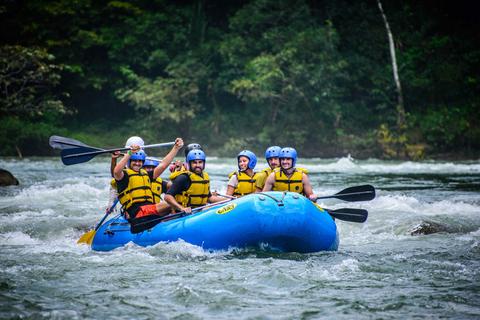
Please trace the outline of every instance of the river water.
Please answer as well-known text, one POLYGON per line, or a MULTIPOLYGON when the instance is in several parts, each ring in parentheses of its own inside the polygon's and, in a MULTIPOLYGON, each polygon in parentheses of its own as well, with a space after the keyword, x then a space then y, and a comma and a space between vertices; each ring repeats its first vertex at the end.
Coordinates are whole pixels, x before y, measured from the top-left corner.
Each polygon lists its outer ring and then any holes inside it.
MULTIPOLYGON (((332 159, 301 159, 300 164, 309 170, 315 192, 320 195, 331 195, 349 186, 372 183, 377 189, 377 198, 371 202, 351 203, 325 199, 323 205, 334 209, 344 207, 361 208, 369 210, 369 220, 362 224, 337 221, 340 234, 339 251, 308 254, 289 253, 283 254, 254 249, 236 249, 220 252, 209 252, 184 242, 162 243, 146 248, 131 245, 109 252, 94 252, 84 245, 77 245, 76 240, 102 217, 107 203, 109 175, 109 159, 98 157, 87 163, 65 167, 58 158, 0 159, 0 167, 12 172, 21 182, 20 186, 0 188, 0 318, 63 319, 105 318, 116 319, 364 319, 396 319, 429 318, 480 319, 480 161, 462 162, 391 162, 375 160, 358 161, 350 158, 332 159), (416 234, 421 223, 429 223, 442 232, 425 235, 416 234)), ((227 174, 236 167, 233 159, 209 158, 207 165, 214 189, 224 192, 226 188, 227 174)))

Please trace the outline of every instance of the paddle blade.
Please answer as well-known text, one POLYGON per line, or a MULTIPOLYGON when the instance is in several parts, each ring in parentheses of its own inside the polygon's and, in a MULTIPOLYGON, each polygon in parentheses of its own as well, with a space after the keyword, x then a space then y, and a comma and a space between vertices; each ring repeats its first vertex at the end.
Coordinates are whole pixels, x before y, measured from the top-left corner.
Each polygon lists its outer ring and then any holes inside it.
POLYGON ((331 216, 337 219, 345 221, 360 223, 362 223, 366 221, 368 217, 368 211, 363 209, 345 208, 340 208, 342 209, 337 209, 333 210, 329 209, 325 209, 331 216))
MULTIPOLYGON (((49 138, 49 144, 52 148, 57 149, 68 149, 78 147, 89 147, 89 146, 77 140, 69 138, 54 135, 49 138)), ((102 149, 97 149, 100 150, 102 149)))
POLYGON ((84 244, 91 245, 91 244, 96 233, 97 232, 93 229, 92 229, 81 236, 77 242, 77 244, 84 244))
POLYGON ((95 148, 87 147, 74 147, 76 148, 63 149, 61 152, 61 156, 62 162, 66 165, 70 165, 82 163, 86 162, 90 160, 95 157, 99 153, 89 154, 85 154, 83 153, 87 153, 95 151, 99 151, 95 148))
POLYGON ((347 188, 331 196, 327 196, 317 197, 317 200, 320 199, 336 198, 345 201, 353 202, 362 201, 367 201, 371 200, 375 198, 375 188, 371 185, 362 185, 360 186, 356 186, 347 188))

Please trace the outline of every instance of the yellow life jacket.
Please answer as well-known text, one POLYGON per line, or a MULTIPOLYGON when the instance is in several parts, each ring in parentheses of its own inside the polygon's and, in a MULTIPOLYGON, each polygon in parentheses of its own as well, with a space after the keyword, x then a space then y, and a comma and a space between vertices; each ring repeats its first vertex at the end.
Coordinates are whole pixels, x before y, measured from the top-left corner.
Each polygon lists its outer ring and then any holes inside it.
POLYGON ((275 182, 273 186, 273 191, 289 191, 298 193, 303 194, 303 184, 302 179, 303 173, 295 168, 293 174, 288 178, 283 171, 279 167, 274 170, 275 174, 275 182))
POLYGON ((265 184, 268 177, 273 171, 271 168, 266 168, 257 174, 256 188, 258 188, 261 190, 262 190, 265 184))
POLYGON ((118 198, 124 209, 126 210, 131 207, 132 204, 140 202, 148 202, 153 203, 153 196, 151 188, 151 184, 149 176, 147 172, 143 168, 138 172, 131 169, 123 169, 124 174, 128 175, 128 186, 124 189, 120 191, 118 187, 118 198))
POLYGON ((210 184, 209 175, 204 171, 202 177, 190 171, 185 171, 181 174, 187 174, 190 179, 191 183, 190 188, 180 194, 175 196, 176 201, 184 207, 193 207, 193 208, 202 206, 207 203, 210 190, 210 184))
POLYGON ((163 178, 159 177, 158 178, 152 181, 151 184, 151 188, 153 196, 154 202, 155 203, 159 203, 161 200, 161 194, 163 193, 162 186, 162 179, 163 178))
POLYGON ((113 189, 117 189, 117 183, 115 179, 113 177, 112 180, 111 179, 110 184, 113 189))
POLYGON ((254 176, 250 176, 244 172, 239 171, 235 171, 230 174, 229 175, 229 179, 234 175, 238 176, 237 177, 238 183, 234 191, 233 195, 236 196, 243 196, 252 193, 254 193, 256 189, 256 181, 258 177, 258 173, 254 172, 254 176))
MULTIPOLYGON (((181 170, 172 172, 169 177, 170 181, 172 181, 173 182, 176 178, 182 174, 188 173, 187 172, 182 165, 182 169, 181 170)), ((183 204, 188 202, 188 198, 187 200, 184 195, 185 194, 184 192, 175 196, 176 201, 183 206, 183 204)))
POLYGON ((185 167, 185 166, 182 165, 180 170, 176 171, 174 171, 170 174, 169 179, 171 181, 172 181, 181 174, 186 173, 187 171, 185 167))
POLYGON ((308 174, 308 170, 305 168, 300 167, 296 167, 296 171, 297 170, 306 174, 308 174))

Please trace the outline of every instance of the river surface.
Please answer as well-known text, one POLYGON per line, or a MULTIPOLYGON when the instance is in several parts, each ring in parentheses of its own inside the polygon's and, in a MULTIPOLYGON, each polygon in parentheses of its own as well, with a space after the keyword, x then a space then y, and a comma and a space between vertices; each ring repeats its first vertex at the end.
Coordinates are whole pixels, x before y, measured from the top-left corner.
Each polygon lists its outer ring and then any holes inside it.
MULTIPOLYGON (((337 221, 340 234, 339 251, 308 254, 270 252, 259 249, 235 249, 219 252, 210 252, 184 242, 162 243, 146 248, 131 245, 109 252, 93 252, 87 246, 75 244, 78 238, 101 219, 107 204, 109 176, 109 159, 100 157, 84 164, 64 166, 58 158, 32 158, 21 160, 0 158, 0 168, 11 171, 21 182, 20 186, 0 188, 0 318, 63 319, 365 319, 400 319, 425 318, 480 319, 480 161, 462 162, 391 162, 375 160, 358 161, 350 158, 332 159, 300 159, 299 165, 308 169, 316 194, 331 195, 349 186, 372 183, 377 189, 377 199, 368 202, 352 203, 325 199, 323 205, 329 208, 350 207, 368 209, 368 221, 362 224, 337 221), (414 235, 422 223, 429 223, 442 232, 425 235, 414 235)), ((233 159, 208 158, 207 167, 214 189, 225 192, 228 174, 236 167, 233 159)))

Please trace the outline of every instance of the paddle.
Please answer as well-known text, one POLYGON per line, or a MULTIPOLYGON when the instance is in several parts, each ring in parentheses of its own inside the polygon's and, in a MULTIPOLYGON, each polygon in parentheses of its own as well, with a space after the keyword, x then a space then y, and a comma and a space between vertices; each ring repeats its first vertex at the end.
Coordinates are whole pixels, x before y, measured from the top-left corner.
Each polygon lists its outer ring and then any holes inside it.
POLYGON ((87 232, 81 236, 77 242, 77 244, 85 243, 86 244, 91 245, 92 242, 97 230, 98 230, 103 223, 107 217, 113 210, 117 204, 119 200, 117 199, 116 199, 113 204, 106 212, 104 216, 96 226, 95 228, 87 232))
POLYGON ((236 199, 238 198, 233 196, 227 195, 216 193, 217 196, 229 199, 236 199))
POLYGON ((318 197, 314 200, 322 199, 335 198, 345 201, 353 202, 360 201, 366 201, 371 200, 375 198, 375 188, 371 185, 363 185, 357 186, 347 188, 333 195, 329 196, 324 196, 318 197))
MULTIPOLYGON (((339 209, 324 209, 332 216, 340 220, 354 222, 362 223, 366 221, 368 216, 368 211, 363 209, 345 208, 339 209)), ((217 196, 224 197, 230 199, 238 199, 232 196, 220 194, 217 193, 217 196)))
POLYGON ((359 223, 362 223, 366 221, 368 216, 368 211, 363 209, 346 208, 342 208, 340 209, 334 209, 336 210, 328 209, 323 209, 325 210, 333 217, 340 220, 359 223))
MULTIPOLYGON (((76 147, 89 147, 89 146, 77 140, 69 138, 54 135, 49 138, 49 144, 52 148, 57 149, 70 149, 76 147)), ((100 148, 95 148, 93 149, 100 150, 104 150, 100 148)))
MULTIPOLYGON (((69 138, 67 138, 59 136, 51 136, 49 140, 49 143, 52 148, 57 149, 69 149, 73 147, 88 147, 88 146, 81 142, 77 140, 69 138)), ((156 158, 150 157, 146 157, 146 160, 157 160, 156 158)), ((99 150, 103 150, 105 149, 91 147, 94 149, 99 150)), ((124 152, 120 154, 124 155, 124 152)))
MULTIPOLYGON (((68 148, 62 149, 61 153, 61 157, 62 161, 65 165, 70 165, 87 162, 96 156, 100 154, 109 153, 116 151, 123 151, 130 150, 130 148, 123 148, 105 149, 100 149, 88 146, 77 146, 79 147, 68 148)), ((172 146, 176 142, 168 142, 166 143, 155 144, 143 146, 142 149, 158 147, 172 146)))

